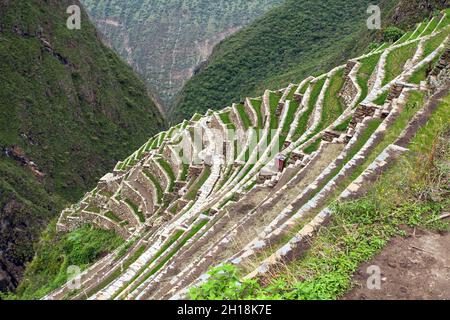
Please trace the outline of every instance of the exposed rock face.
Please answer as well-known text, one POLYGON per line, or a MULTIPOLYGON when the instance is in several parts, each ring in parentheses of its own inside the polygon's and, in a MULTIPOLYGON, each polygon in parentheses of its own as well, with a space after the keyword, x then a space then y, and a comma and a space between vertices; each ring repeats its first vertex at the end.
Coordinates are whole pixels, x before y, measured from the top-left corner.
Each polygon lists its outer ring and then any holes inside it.
POLYGON ((164 0, 150 1, 132 0, 128 1, 116 0, 109 1, 87 0, 82 0, 91 16, 106 39, 135 70, 143 76, 152 91, 156 92, 159 99, 163 106, 168 106, 172 99, 179 91, 187 79, 201 70, 216 44, 265 13, 282 0, 227 0, 213 1, 205 0, 197 1, 183 0, 172 2, 168 2, 164 0))
POLYGON ((393 14, 391 20, 394 24, 402 27, 406 25, 410 25, 415 22, 420 21, 424 18, 432 14, 436 11, 445 8, 449 6, 448 0, 400 0, 396 6, 393 14))

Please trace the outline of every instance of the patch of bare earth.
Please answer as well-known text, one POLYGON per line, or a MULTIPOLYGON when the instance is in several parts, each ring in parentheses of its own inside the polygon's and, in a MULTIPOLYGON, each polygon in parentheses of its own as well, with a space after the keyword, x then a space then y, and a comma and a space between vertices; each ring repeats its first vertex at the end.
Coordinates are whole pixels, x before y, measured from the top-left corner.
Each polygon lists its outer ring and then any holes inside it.
POLYGON ((355 287, 342 299, 347 300, 363 300, 367 299, 374 300, 445 300, 450 299, 450 233, 441 234, 425 231, 417 231, 412 235, 406 238, 397 237, 392 240, 382 252, 371 261, 362 265, 354 277, 355 287), (380 266, 382 279, 380 290, 369 290, 367 284, 367 280, 370 275, 366 272, 369 266, 380 266))

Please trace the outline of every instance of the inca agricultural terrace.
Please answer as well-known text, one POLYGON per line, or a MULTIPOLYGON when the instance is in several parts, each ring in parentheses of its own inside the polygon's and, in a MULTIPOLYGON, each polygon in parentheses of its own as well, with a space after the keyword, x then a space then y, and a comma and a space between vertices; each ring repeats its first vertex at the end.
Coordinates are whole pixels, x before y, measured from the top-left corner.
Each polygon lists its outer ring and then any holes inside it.
POLYGON ((261 277, 280 261, 299 260, 306 241, 314 241, 314 233, 331 215, 330 205, 336 200, 359 197, 393 161, 406 152, 410 140, 426 122, 434 107, 430 100, 449 86, 449 14, 442 13, 431 21, 418 25, 415 31, 407 33, 395 43, 385 44, 365 55, 354 59, 318 77, 308 77, 277 91, 268 90, 259 98, 248 98, 220 111, 210 111, 203 115, 196 114, 191 119, 155 136, 100 180, 97 187, 76 204, 63 211, 57 225, 58 232, 67 233, 87 223, 102 229, 114 230, 125 239, 125 244, 84 271, 81 276, 81 289, 73 290, 68 284, 49 294, 46 299, 186 299, 187 289, 206 281, 210 269, 225 263, 248 268, 247 278, 261 277), (426 95, 428 103, 418 106, 413 100, 419 94, 426 95))

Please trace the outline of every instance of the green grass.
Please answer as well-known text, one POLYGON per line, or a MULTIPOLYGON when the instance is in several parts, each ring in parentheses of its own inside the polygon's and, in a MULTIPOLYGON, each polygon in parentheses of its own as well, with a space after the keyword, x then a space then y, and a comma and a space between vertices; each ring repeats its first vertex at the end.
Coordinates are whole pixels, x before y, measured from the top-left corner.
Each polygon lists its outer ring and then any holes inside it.
POLYGON ((400 38, 396 44, 400 44, 406 42, 406 40, 410 38, 412 36, 413 32, 414 31, 409 31, 407 32, 400 38))
POLYGON ((309 101, 308 102, 307 110, 303 113, 299 120, 299 122, 296 129, 292 139, 294 141, 298 140, 305 131, 306 131, 309 119, 315 107, 315 105, 326 80, 325 76, 314 84, 310 84, 313 86, 312 89, 309 101))
POLYGON ((164 170, 169 177, 169 183, 167 188, 168 192, 172 192, 173 190, 176 178, 175 174, 172 168, 168 162, 163 158, 158 158, 157 160, 158 162, 164 170))
POLYGON ((189 168, 190 167, 189 164, 187 164, 183 163, 182 166, 181 171, 179 176, 179 180, 182 181, 186 181, 189 168))
POLYGON ((352 120, 352 117, 349 117, 346 119, 341 123, 335 127, 333 129, 340 132, 346 132, 352 120))
POLYGON ((418 28, 417 29, 413 34, 410 39, 411 40, 418 38, 423 31, 424 31, 427 25, 428 21, 427 21, 420 23, 418 28))
POLYGON ((312 144, 302 150, 306 154, 310 154, 318 150, 322 140, 321 138, 317 139, 316 140, 316 141, 312 143, 312 144))
POLYGON ((389 94, 389 90, 386 90, 376 98, 373 102, 374 103, 381 106, 384 105, 386 101, 389 94))
POLYGON ((330 85, 325 93, 321 119, 317 127, 312 134, 313 135, 328 127, 330 125, 341 115, 344 109, 344 105, 342 100, 339 96, 339 92, 340 92, 344 84, 343 74, 344 70, 343 69, 336 72, 330 79, 330 85))
POLYGON ((426 57, 436 50, 443 42, 449 34, 448 30, 440 33, 425 42, 424 47, 424 51, 422 57, 424 58, 426 57))
POLYGON ((47 229, 36 249, 37 254, 27 268, 23 280, 17 290, 16 294, 7 297, 11 299, 32 300, 41 298, 47 294, 65 284, 68 280, 68 266, 78 266, 80 270, 84 270, 101 257, 117 248, 123 243, 123 239, 111 231, 96 229, 88 225, 64 235, 57 234, 55 230, 55 225, 53 222, 47 229))
POLYGON ((247 113, 246 114, 245 106, 242 104, 237 104, 236 107, 236 109, 238 113, 242 123, 243 127, 244 130, 248 130, 252 125, 252 123, 247 113))
POLYGON ((121 219, 111 211, 109 211, 105 213, 105 217, 109 218, 109 219, 118 223, 122 222, 122 219, 121 219))
POLYGON ((262 106, 262 100, 260 99, 252 99, 250 100, 251 104, 251 107, 254 108, 255 111, 257 115, 257 126, 258 128, 262 128, 263 126, 264 120, 261 108, 262 106))
MULTIPOLYGON (((205 226, 208 221, 209 220, 202 220, 201 222, 197 223, 181 241, 175 247, 165 258, 161 261, 144 277, 142 281, 141 281, 132 288, 131 291, 135 290, 138 286, 144 282, 153 275, 161 269, 179 250, 196 234, 205 226)), ((155 258, 152 262, 156 260, 155 258)))
POLYGON ((139 209, 138 205, 137 205, 132 201, 129 199, 125 199, 124 201, 131 207, 134 213, 138 218, 141 223, 145 222, 145 217, 143 213, 139 209))
POLYGON ((439 60, 440 56, 439 55, 429 63, 424 65, 414 72, 409 79, 409 82, 415 84, 420 84, 420 82, 425 81, 427 77, 427 70, 432 69, 439 60))
POLYGON ((367 97, 368 93, 368 82, 376 67, 380 58, 381 54, 382 53, 378 53, 365 58, 360 60, 361 66, 357 75, 357 82, 360 87, 362 92, 357 104, 358 105, 367 97))
POLYGON ((432 33, 435 28, 436 28, 439 22, 439 19, 436 17, 435 16, 423 32, 422 36, 426 36, 432 33))
POLYGON ((282 133, 282 134, 287 135, 289 132, 292 122, 294 121, 295 115, 299 107, 299 103, 297 101, 291 100, 290 101, 289 108, 287 112, 286 119, 285 123, 283 124, 282 133))
POLYGON ((385 65, 385 76, 382 82, 383 86, 389 83, 402 73, 404 66, 408 59, 412 58, 417 50, 417 43, 412 43, 405 46, 396 49, 388 54, 385 65))
MULTIPOLYGON (((95 294, 107 286, 119 277, 122 271, 122 265, 121 263, 121 267, 118 268, 108 276, 105 278, 97 285, 89 291, 87 293, 87 297, 91 296, 95 294)), ((131 266, 145 251, 147 246, 143 245, 142 244, 123 264, 123 270, 125 270, 131 266)))
POLYGON ((211 169, 209 166, 205 166, 204 170, 203 170, 202 174, 198 180, 189 190, 185 197, 185 199, 190 200, 194 200, 196 197, 198 192, 201 187, 206 181, 209 177, 211 173, 211 169))
POLYGON ((162 200, 164 196, 164 192, 159 182, 149 170, 144 169, 143 172, 146 177, 152 182, 156 190, 158 200, 157 198, 157 201, 158 203, 162 203, 162 200))
POLYGON ((230 116, 230 112, 229 111, 227 112, 223 112, 219 114, 219 116, 222 121, 228 129, 231 129, 236 130, 236 128, 234 124, 231 120, 230 116))
POLYGON ((288 100, 292 101, 294 99, 294 95, 296 91, 298 88, 298 86, 293 86, 288 94, 286 98, 286 100, 288 100))
MULTIPOLYGON (((153 262, 157 259, 170 247, 182 236, 184 232, 180 230, 177 230, 169 239, 169 240, 164 243, 164 244, 146 265, 139 270, 138 273, 119 290, 111 297, 111 299, 115 299, 118 295, 120 295, 126 287, 128 285, 135 281, 144 271, 150 267, 153 262)), ((139 257, 143 252, 142 253, 138 255, 137 254, 135 259, 128 265, 130 265, 139 258, 139 257)), ((137 288, 142 282, 139 283, 139 284, 133 287, 133 290, 137 288)), ((113 280, 119 276, 121 272, 119 272, 113 280)))

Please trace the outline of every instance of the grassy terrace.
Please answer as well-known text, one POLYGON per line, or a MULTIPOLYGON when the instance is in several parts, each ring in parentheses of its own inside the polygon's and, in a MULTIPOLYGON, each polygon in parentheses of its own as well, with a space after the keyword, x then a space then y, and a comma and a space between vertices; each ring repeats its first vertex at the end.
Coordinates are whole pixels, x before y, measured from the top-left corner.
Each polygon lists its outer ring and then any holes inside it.
POLYGON ((306 110, 300 118, 299 122, 292 139, 293 141, 297 141, 306 130, 307 130, 308 122, 313 111, 319 95, 325 83, 326 79, 325 77, 310 85, 313 85, 310 98, 308 102, 308 105, 306 110))
POLYGON ((243 127, 244 130, 248 130, 252 125, 252 123, 248 115, 245 110, 245 106, 242 104, 237 104, 236 107, 236 109, 238 113, 242 123, 243 127))
POLYGON ((437 26, 439 22, 439 18, 437 17, 433 17, 433 18, 426 28, 425 29, 422 34, 422 36, 426 36, 432 33, 437 26))
POLYGON ((363 132, 343 160, 341 164, 334 169, 326 180, 322 182, 311 196, 310 200, 311 199, 324 188, 327 183, 336 176, 349 161, 353 159, 353 158, 364 146, 382 122, 382 121, 378 119, 374 119, 369 122, 367 128, 363 132))
POLYGON ((420 35, 425 29, 428 23, 428 21, 426 21, 421 23, 420 22, 419 26, 413 34, 409 40, 412 40, 418 38, 420 35))
POLYGON ((129 199, 125 199, 124 201, 131 207, 134 213, 138 218, 141 223, 145 222, 145 217, 143 213, 139 209, 138 205, 137 205, 132 201, 129 199))
POLYGON ((290 100, 289 107, 287 114, 285 123, 283 124, 282 133, 280 133, 284 136, 284 140, 289 132, 292 122, 294 121, 295 115, 299 107, 299 103, 298 102, 294 100, 290 100))
POLYGON ((303 150, 304 153, 306 154, 310 154, 318 150, 319 147, 322 140, 323 139, 319 138, 310 145, 303 150))
POLYGON ((270 127, 267 138, 267 144, 269 145, 273 137, 272 138, 273 131, 277 129, 279 125, 279 116, 276 116, 276 111, 278 107, 279 102, 281 98, 281 95, 276 93, 270 92, 269 97, 270 117, 270 127))
POLYGON ((408 80, 411 83, 416 84, 420 84, 420 82, 426 80, 427 75, 427 71, 430 67, 431 68, 439 61, 440 57, 439 55, 429 63, 424 65, 415 72, 412 75, 408 80))
POLYGON ((405 42, 412 36, 413 32, 414 31, 409 31, 405 33, 396 43, 396 44, 400 44, 405 42))
POLYGON ((225 125, 228 129, 236 130, 236 126, 235 125, 231 120, 230 116, 230 112, 229 111, 227 112, 223 112, 219 114, 219 116, 221 120, 225 125))
POLYGON ((374 103, 381 106, 385 103, 389 94, 389 90, 386 90, 376 98, 373 102, 374 103))
MULTIPOLYGON (((88 297, 93 295, 97 293, 101 290, 103 289, 110 284, 120 276, 122 272, 122 265, 105 278, 98 284, 89 291, 87 292, 86 296, 88 297)), ((145 251, 147 246, 143 245, 142 245, 127 259, 123 262, 123 270, 125 270, 129 268, 145 251)))
POLYGON ((390 52, 387 57, 385 65, 385 76, 382 82, 383 86, 389 83, 393 80, 399 75, 400 75, 407 60, 412 58, 417 50, 417 43, 412 43, 405 46, 396 49, 390 52))
POLYGON ((375 159, 386 147, 395 142, 395 141, 422 105, 424 100, 424 95, 422 92, 414 91, 411 92, 405 107, 396 120, 387 130, 382 141, 376 146, 366 158, 363 164, 354 171, 335 192, 334 196, 337 196, 344 191, 345 187, 358 177, 375 159))
POLYGON ((344 85, 344 81, 343 76, 344 71, 343 69, 336 72, 330 79, 330 83, 329 87, 324 96, 324 101, 321 118, 320 122, 318 126, 311 135, 312 136, 316 134, 326 128, 334 122, 342 113, 344 109, 344 105, 341 98, 339 97, 339 93, 344 85))
POLYGON ((184 160, 180 171, 179 177, 179 181, 185 181, 187 180, 187 176, 190 165, 185 161, 184 160))
MULTIPOLYGON (((140 282, 134 285, 131 289, 131 292, 135 290, 144 282, 161 269, 180 249, 194 236, 206 225, 209 220, 202 220, 192 227, 186 236, 172 249, 168 255, 161 260, 156 266, 152 268, 140 282)), ((166 250, 172 246, 178 238, 180 238, 183 233, 181 230, 181 234, 175 239, 171 239, 172 243, 169 242, 159 251, 158 252, 149 264, 147 264, 144 270, 149 268, 152 263, 156 261, 156 259, 160 257, 166 250)))
MULTIPOLYGON (((157 259, 170 247, 182 236, 184 232, 180 230, 179 230, 174 233, 174 234, 161 248, 152 258, 149 262, 138 271, 138 273, 119 290, 111 297, 111 300, 115 299, 118 296, 125 290, 125 288, 135 281, 135 280, 149 268, 153 262, 157 259)), ((134 286, 132 290, 136 289, 140 284, 141 282, 138 285, 134 286)), ((132 262, 136 261, 143 252, 142 253, 132 262)), ((121 274, 119 272, 119 274, 116 278, 121 274)))
POLYGON ((425 42, 424 47, 424 52, 422 57, 424 58, 426 57, 436 50, 442 43, 449 34, 449 29, 446 30, 434 36, 425 42))
POLYGON ((339 132, 343 132, 347 131, 348 128, 352 120, 352 117, 350 116, 341 123, 335 127, 333 129, 339 132))
POLYGON ((176 178, 175 174, 172 168, 168 162, 164 159, 162 158, 158 158, 156 161, 159 163, 168 176, 169 178, 169 183, 167 188, 168 192, 172 192, 173 190, 176 178))
POLYGON ((109 211, 104 214, 105 216, 106 217, 113 221, 118 222, 116 223, 120 223, 124 220, 121 219, 111 211, 109 211))
POLYGON ((145 169, 144 168, 143 172, 145 176, 149 179, 154 186, 156 190, 157 196, 157 202, 158 204, 162 203, 163 195, 164 197, 164 192, 161 186, 158 181, 155 177, 149 170, 145 169))
POLYGON ((257 126, 258 128, 262 128, 264 124, 264 116, 263 118, 261 107, 262 109, 262 100, 260 99, 251 99, 250 101, 251 103, 251 107, 254 108, 255 111, 257 115, 257 126))
POLYGON ((368 93, 368 82, 376 67, 381 56, 381 53, 378 53, 365 58, 360 60, 361 66, 358 72, 357 77, 357 82, 360 87, 362 92, 357 104, 358 105, 367 97, 368 93))
POLYGON ((198 192, 201 187, 206 181, 209 177, 211 173, 211 169, 209 166, 205 166, 201 176, 199 178, 195 183, 189 190, 185 197, 185 199, 190 200, 194 200, 196 197, 198 192))
POLYGON ((298 88, 298 86, 293 86, 291 90, 287 96, 286 100, 288 100, 292 101, 294 99, 294 95, 296 91, 298 88))
POLYGON ((304 95, 305 94, 307 89, 308 89, 310 82, 311 81, 306 81, 300 89, 300 94, 304 95))

